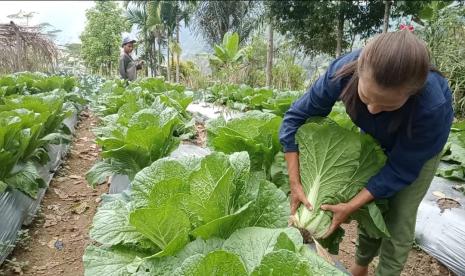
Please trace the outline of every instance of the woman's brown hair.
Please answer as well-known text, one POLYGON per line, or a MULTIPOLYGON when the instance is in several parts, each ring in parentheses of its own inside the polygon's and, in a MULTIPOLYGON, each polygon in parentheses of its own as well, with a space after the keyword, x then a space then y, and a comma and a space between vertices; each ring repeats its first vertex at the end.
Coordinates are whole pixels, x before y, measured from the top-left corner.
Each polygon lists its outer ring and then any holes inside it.
MULTIPOLYGON (((430 69, 437 71, 431 67, 430 56, 425 43, 408 30, 394 32, 381 34, 372 39, 362 50, 358 59, 342 67, 335 75, 335 79, 345 78, 350 76, 350 79, 342 91, 340 99, 342 100, 346 107, 347 112, 354 121, 357 116, 357 111, 366 107, 360 100, 358 94, 358 82, 361 75, 365 77, 372 78, 380 87, 392 89, 399 88, 408 88, 409 96, 413 98, 420 92, 426 81, 430 69)), ((390 126, 390 133, 399 127, 405 115, 398 111, 397 122, 390 126)))

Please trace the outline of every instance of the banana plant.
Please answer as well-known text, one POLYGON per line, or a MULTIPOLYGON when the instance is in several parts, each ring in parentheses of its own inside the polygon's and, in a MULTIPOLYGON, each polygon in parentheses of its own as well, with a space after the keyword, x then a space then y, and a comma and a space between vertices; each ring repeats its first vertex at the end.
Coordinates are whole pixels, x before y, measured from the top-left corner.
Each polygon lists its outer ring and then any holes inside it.
POLYGON ((239 35, 236 33, 226 33, 223 38, 223 41, 221 45, 216 44, 214 47, 214 54, 210 56, 210 61, 214 64, 220 66, 226 66, 236 64, 242 61, 245 56, 245 52, 246 48, 239 48, 239 35))

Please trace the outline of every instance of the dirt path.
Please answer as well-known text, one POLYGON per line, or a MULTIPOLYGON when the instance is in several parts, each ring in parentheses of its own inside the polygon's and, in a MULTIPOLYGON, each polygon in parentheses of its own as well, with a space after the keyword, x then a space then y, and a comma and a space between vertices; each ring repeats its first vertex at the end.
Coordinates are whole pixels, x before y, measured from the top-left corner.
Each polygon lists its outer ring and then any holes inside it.
MULTIPOLYGON (((418 276, 422 275, 437 276, 455 275, 453 273, 431 256, 419 249, 414 248, 410 252, 407 262, 401 275, 404 276, 418 276)), ((357 237, 356 223, 355 222, 343 226, 346 232, 344 239, 340 246, 340 250, 338 258, 346 267, 350 267, 354 259, 355 253, 355 245, 357 237)), ((375 265, 378 261, 377 257, 369 266, 370 275, 374 275, 375 265)))
POLYGON ((96 125, 96 119, 90 112, 84 111, 81 116, 70 152, 66 160, 53 179, 46 193, 37 217, 31 226, 26 230, 27 234, 9 257, 10 262, 2 267, 3 271, 6 275, 83 275, 82 255, 86 246, 89 242, 88 231, 100 199, 100 195, 108 190, 107 185, 101 185, 94 190, 86 185, 85 173, 94 163, 98 156, 98 149, 95 144, 93 134, 90 130, 96 125))

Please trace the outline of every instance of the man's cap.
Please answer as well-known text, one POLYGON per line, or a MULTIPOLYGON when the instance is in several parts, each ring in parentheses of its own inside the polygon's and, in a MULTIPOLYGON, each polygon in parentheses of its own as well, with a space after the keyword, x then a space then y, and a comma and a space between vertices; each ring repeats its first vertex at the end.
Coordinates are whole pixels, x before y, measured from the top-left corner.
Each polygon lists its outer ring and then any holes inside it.
POLYGON ((128 43, 132 43, 130 42, 135 43, 136 41, 136 40, 128 36, 126 37, 124 37, 122 42, 122 46, 123 46, 128 43))

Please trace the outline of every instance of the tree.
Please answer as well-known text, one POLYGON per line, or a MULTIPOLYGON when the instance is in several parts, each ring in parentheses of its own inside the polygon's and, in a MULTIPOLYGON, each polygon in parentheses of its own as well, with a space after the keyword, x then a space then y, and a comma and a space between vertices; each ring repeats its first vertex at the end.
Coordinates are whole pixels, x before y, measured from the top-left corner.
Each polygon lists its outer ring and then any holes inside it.
POLYGON ((458 3, 448 5, 452 2, 446 2, 432 1, 422 9, 417 22, 422 24, 414 31, 426 41, 431 53, 432 58, 432 62, 437 69, 447 76, 452 93, 455 113, 457 117, 461 117, 465 116, 465 53, 463 45, 465 44, 465 28, 463 22, 463 16, 465 13, 465 7, 458 3))
POLYGON ((153 61, 152 63, 158 65, 158 72, 161 72, 162 55, 161 52, 162 48, 166 48, 166 56, 167 65, 166 76, 168 81, 174 80, 174 76, 172 76, 171 67, 176 65, 176 81, 178 82, 180 78, 180 70, 179 66, 181 53, 179 39, 180 41, 180 25, 182 22, 187 25, 194 5, 193 2, 178 1, 130 1, 126 2, 127 14, 129 21, 141 30, 140 35, 143 40, 148 42, 143 45, 148 48, 147 53, 153 61), (177 63, 174 64, 175 55, 177 63))
POLYGON ((256 1, 248 0, 250 1, 202 1, 197 6, 194 15, 194 31, 198 34, 204 37, 207 42, 211 45, 220 44, 224 36, 228 32, 234 32, 239 35, 241 44, 248 38, 252 30, 257 26, 258 20, 263 14, 262 2, 256 1))
POLYGON ((91 8, 86 13, 87 22, 84 30, 80 37, 82 42, 82 57, 87 67, 92 69, 93 72, 98 72, 108 76, 113 73, 119 58, 121 45, 121 35, 123 31, 127 31, 129 27, 122 13, 122 10, 116 2, 106 1, 97 1, 95 7, 91 8))
MULTIPOLYGON (((161 17, 164 23, 167 34, 168 40, 168 45, 167 49, 169 50, 171 44, 172 62, 176 54, 176 63, 171 65, 176 67, 176 73, 175 78, 176 82, 179 82, 180 76, 180 67, 179 69, 181 51, 180 44, 180 25, 182 21, 186 25, 189 23, 191 15, 195 6, 194 2, 187 2, 177 0, 179 1, 161 1, 161 17)), ((172 71, 168 65, 168 75, 172 71)), ((169 59, 169 53, 168 55, 168 61, 169 59)))
MULTIPOLYGON (((419 1, 409 1, 393 0, 389 0, 384 3, 389 6, 389 2, 391 3, 389 7, 389 13, 388 17, 386 17, 386 10, 388 7, 385 7, 385 15, 384 26, 387 30, 389 27, 389 18, 393 18, 393 19, 402 17, 407 16, 411 16, 413 21, 417 22, 417 23, 421 24, 420 15, 423 9, 429 5, 433 1, 429 0, 419 1)), ((453 1, 448 0, 446 1, 440 1, 443 3, 449 3, 453 1)))
POLYGON ((303 48, 305 53, 314 55, 320 53, 324 53, 337 56, 350 44, 349 40, 354 38, 355 34, 359 35, 363 38, 370 36, 378 31, 383 19, 384 4, 381 0, 367 1, 270 1, 270 12, 280 24, 276 24, 277 30, 293 39, 295 44, 303 48), (345 28, 347 23, 349 28, 345 28))
POLYGON ((147 2, 142 0, 141 2, 144 8, 147 11, 148 19, 146 23, 148 28, 153 36, 154 39, 152 43, 154 51, 154 57, 158 54, 157 58, 158 72, 161 76, 163 59, 162 48, 168 46, 168 38, 165 29, 164 23, 162 19, 161 13, 162 5, 162 1, 153 1, 147 2), (156 45, 158 45, 158 49, 156 51, 156 45))

